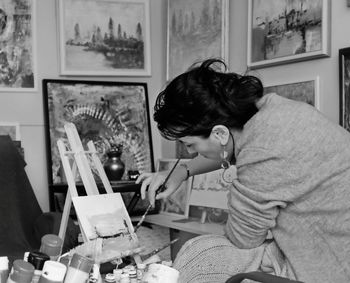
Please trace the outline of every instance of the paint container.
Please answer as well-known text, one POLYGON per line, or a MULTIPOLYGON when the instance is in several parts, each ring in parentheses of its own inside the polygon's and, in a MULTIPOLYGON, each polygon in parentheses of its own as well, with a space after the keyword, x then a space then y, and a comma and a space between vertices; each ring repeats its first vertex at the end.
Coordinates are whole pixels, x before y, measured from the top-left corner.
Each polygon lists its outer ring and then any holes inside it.
POLYGON ((144 283, 152 282, 153 283, 158 282, 156 283, 161 283, 165 282, 170 283, 177 283, 178 281, 179 275, 179 271, 171 267, 165 265, 159 264, 154 263, 149 265, 148 270, 144 275, 142 281, 144 283))
POLYGON ((27 261, 33 265, 35 269, 33 277, 31 282, 33 283, 37 283, 39 281, 42 271, 44 264, 46 261, 50 260, 50 258, 47 254, 37 251, 33 251, 28 254, 27 261))
POLYGON ((65 279, 64 283, 85 283, 87 282, 89 278, 89 274, 91 271, 94 264, 94 261, 91 259, 80 255, 76 253, 75 253, 72 258, 69 265, 65 279))
POLYGON ((7 256, 3 256, 1 257, 0 258, 0 283, 6 283, 7 279, 8 279, 9 271, 9 260, 7 256))
POLYGON ((33 277, 35 268, 32 264, 27 262, 22 259, 18 259, 13 262, 13 263, 11 272, 8 278, 7 283, 30 283, 33 277))
POLYGON ((67 268, 65 265, 59 262, 48 260, 50 261, 45 261, 42 271, 42 273, 38 283, 63 283, 67 268))
POLYGON ((41 242, 40 251, 50 256, 50 260, 57 261, 57 260, 61 254, 62 251, 63 241, 60 237, 54 234, 46 234, 41 238, 41 242))

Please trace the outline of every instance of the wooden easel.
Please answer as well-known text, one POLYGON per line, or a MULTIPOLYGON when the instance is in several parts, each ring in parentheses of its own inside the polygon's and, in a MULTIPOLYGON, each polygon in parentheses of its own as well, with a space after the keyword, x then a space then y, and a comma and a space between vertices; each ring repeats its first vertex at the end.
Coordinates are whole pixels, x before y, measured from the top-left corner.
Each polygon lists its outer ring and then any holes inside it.
MULTIPOLYGON (((70 151, 62 140, 58 140, 57 143, 68 185, 68 189, 62 216, 59 233, 60 238, 64 240, 72 203, 72 197, 78 196, 75 179, 78 171, 80 175, 87 195, 97 195, 99 192, 97 185, 93 176, 88 157, 91 156, 92 163, 96 169, 106 192, 108 194, 113 192, 112 188, 104 170, 101 161, 98 156, 96 149, 92 141, 88 141, 88 151, 85 151, 82 144, 76 128, 73 123, 68 123, 64 125, 70 147, 70 151)), ((81 229, 83 239, 85 243, 89 240, 83 232, 83 229, 81 229)), ((134 256, 135 262, 141 262, 141 257, 139 255, 134 256)), ((120 195, 121 202, 124 204, 122 206, 125 211, 126 215, 129 215, 120 195)), ((132 234, 134 231, 133 227, 130 228, 132 234)))

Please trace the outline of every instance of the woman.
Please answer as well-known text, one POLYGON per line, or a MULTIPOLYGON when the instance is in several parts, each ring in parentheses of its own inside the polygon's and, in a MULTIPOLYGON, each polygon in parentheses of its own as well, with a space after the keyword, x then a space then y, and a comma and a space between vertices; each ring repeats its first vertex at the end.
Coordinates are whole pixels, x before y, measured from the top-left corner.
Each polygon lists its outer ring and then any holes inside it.
MULTIPOLYGON (((182 166, 176 168, 167 183, 167 189, 155 197, 155 193, 164 180, 167 172, 142 174, 136 182, 142 182, 141 193, 144 199, 148 187, 148 198, 152 204, 157 199, 169 197, 187 177, 221 168, 227 168, 229 164, 235 164, 237 171, 237 178, 228 178, 232 185, 228 199, 229 215, 225 232, 230 244, 238 250, 257 249, 265 244, 267 236, 271 231, 274 242, 282 253, 284 261, 284 276, 306 282, 350 282, 350 135, 346 130, 330 121, 313 107, 305 103, 287 99, 272 93, 264 95, 261 81, 256 77, 220 71, 217 66, 224 63, 218 60, 208 60, 175 78, 158 96, 155 107, 154 117, 161 135, 168 139, 178 140, 184 144, 190 153, 197 152, 198 156, 182 166)), ((219 264, 226 265, 227 258, 221 256, 219 264)), ((186 251, 182 250, 181 256, 186 258, 186 251)))

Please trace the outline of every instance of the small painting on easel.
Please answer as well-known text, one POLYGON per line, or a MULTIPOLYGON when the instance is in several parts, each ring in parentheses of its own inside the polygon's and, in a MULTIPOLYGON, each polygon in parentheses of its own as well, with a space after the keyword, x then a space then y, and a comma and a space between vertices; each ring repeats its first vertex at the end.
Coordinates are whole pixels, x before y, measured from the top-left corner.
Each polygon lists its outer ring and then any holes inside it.
POLYGON ((117 237, 121 235, 127 235, 133 233, 133 227, 129 216, 119 193, 114 193, 112 194, 81 196, 72 198, 82 232, 87 240, 93 240, 97 238, 106 238, 117 237))

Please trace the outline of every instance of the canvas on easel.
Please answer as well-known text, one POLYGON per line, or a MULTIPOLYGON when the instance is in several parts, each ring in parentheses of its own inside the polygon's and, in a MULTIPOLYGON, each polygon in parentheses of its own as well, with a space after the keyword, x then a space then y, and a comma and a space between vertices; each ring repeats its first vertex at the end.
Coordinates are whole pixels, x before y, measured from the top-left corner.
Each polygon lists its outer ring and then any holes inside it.
POLYGON ((103 263, 130 255, 133 255, 136 263, 141 262, 139 254, 140 250, 139 244, 128 213, 121 196, 120 193, 114 193, 99 158, 95 147, 92 141, 88 142, 86 151, 82 144, 76 128, 73 123, 67 123, 64 127, 69 141, 69 145, 64 144, 62 140, 57 141, 62 163, 68 184, 68 189, 60 227, 59 236, 64 239, 68 221, 72 200, 76 210, 79 224, 85 244, 74 249, 84 255, 92 257, 96 263, 103 263), (93 165, 97 171, 107 194, 100 195, 90 166, 93 165), (79 196, 77 190, 75 182, 75 177, 78 172, 80 174, 87 196, 79 196))

